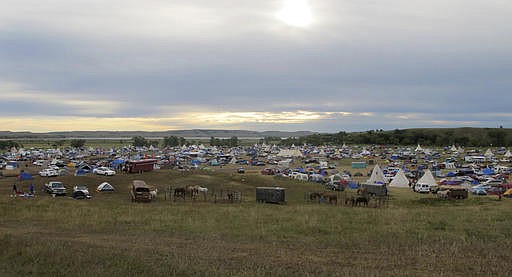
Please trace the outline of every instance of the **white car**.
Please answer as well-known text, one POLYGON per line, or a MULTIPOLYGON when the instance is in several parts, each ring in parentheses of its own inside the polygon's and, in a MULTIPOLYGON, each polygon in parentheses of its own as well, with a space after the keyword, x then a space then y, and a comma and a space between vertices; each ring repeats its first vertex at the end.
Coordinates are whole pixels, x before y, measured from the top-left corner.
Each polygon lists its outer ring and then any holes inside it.
POLYGON ((40 171, 39 174, 42 177, 52 177, 59 176, 59 172, 57 170, 48 168, 40 171))
POLYGON ((33 161, 33 165, 38 166, 43 166, 45 162, 44 160, 38 160, 34 162, 33 161))
POLYGON ((93 168, 93 173, 100 175, 111 176, 115 175, 115 171, 114 171, 107 167, 99 167, 94 169, 93 168))

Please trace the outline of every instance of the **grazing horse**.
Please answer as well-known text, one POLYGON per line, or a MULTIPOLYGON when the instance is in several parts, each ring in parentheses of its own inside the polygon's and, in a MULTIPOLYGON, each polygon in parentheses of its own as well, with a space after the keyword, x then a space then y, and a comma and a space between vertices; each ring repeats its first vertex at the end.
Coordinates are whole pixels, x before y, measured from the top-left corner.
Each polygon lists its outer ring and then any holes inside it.
POLYGON ((174 196, 175 198, 179 197, 185 199, 186 195, 186 188, 182 187, 178 188, 177 187, 174 191, 174 196))

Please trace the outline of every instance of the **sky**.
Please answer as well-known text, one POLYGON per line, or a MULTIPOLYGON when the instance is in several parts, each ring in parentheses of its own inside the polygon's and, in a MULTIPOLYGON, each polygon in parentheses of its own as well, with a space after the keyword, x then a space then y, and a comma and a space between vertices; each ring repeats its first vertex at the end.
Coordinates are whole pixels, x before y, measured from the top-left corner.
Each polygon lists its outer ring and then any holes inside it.
POLYGON ((512 127, 512 0, 389 0, 259 0, 115 1, 105 0, 67 1, 3 0, 0 12, 0 130, 37 132, 87 130, 132 130, 155 131, 193 129, 224 129, 334 132, 436 127, 512 127))

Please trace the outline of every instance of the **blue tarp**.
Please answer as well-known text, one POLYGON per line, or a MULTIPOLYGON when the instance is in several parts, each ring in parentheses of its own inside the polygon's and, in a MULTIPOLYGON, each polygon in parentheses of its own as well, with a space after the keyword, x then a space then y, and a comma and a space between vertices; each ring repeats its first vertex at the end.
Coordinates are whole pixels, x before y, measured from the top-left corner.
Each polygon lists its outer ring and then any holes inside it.
POLYGON ((454 177, 457 175, 453 172, 448 172, 446 175, 446 177, 454 177))

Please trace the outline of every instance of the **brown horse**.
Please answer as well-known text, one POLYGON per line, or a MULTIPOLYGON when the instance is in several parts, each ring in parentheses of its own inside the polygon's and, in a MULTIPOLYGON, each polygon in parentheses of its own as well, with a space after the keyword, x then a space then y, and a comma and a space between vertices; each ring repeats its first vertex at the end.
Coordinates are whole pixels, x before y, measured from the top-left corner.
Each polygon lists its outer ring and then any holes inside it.
POLYGON ((309 194, 309 197, 310 201, 317 200, 320 202, 326 201, 330 204, 332 204, 336 205, 337 203, 337 195, 329 192, 313 192, 309 194))
POLYGON ((181 198, 185 199, 186 195, 186 188, 182 187, 174 189, 174 197, 177 198, 181 198))
POLYGON ((186 194, 190 196, 190 198, 194 198, 194 200, 199 193, 199 185, 190 185, 186 187, 186 194))
POLYGON ((353 197, 346 198, 345 203, 345 205, 349 205, 350 204, 351 206, 355 206, 355 197, 351 196, 353 197))
POLYGON ((311 192, 309 195, 309 200, 311 201, 316 200, 320 201, 320 200, 322 197, 322 193, 318 192, 311 192))
POLYGON ((358 196, 355 200, 355 206, 359 206, 359 204, 363 204, 363 206, 368 207, 369 198, 367 197, 362 196, 358 196))
POLYGON ((329 204, 337 205, 337 199, 338 199, 336 194, 327 192, 325 192, 324 194, 323 192, 323 197, 326 199, 329 204))

